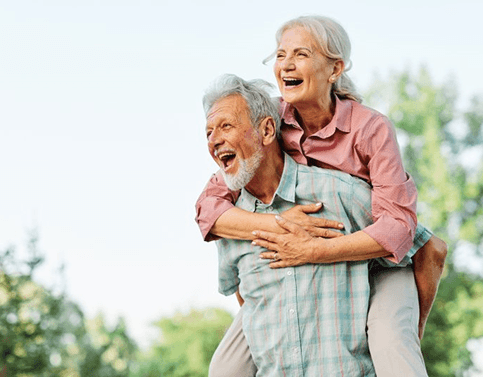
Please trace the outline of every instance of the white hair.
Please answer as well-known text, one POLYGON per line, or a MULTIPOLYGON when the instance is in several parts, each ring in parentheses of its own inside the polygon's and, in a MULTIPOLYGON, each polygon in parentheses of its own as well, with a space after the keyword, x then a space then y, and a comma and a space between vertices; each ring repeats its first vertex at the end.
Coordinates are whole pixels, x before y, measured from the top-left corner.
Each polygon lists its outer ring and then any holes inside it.
POLYGON ((220 100, 231 95, 240 95, 245 99, 249 112, 250 119, 255 129, 263 119, 267 117, 272 117, 275 123, 277 136, 280 131, 280 121, 278 109, 278 104, 269 95, 265 88, 273 88, 273 85, 261 79, 246 81, 236 75, 230 74, 225 74, 215 79, 203 97, 203 105, 206 116, 215 103, 220 100))
MULTIPOLYGON (((301 27, 308 31, 315 39, 321 51, 327 58, 335 60, 343 60, 345 67, 343 73, 339 78, 332 86, 332 93, 336 95, 341 99, 350 99, 358 102, 362 102, 362 97, 357 91, 353 82, 346 73, 351 69, 352 63, 350 59, 351 49, 351 45, 349 37, 344 28, 336 21, 328 17, 315 15, 303 16, 285 22, 278 30, 276 34, 277 49, 279 45, 283 34, 287 30, 297 27, 301 27)), ((262 62, 265 63, 274 57, 277 52, 274 52, 262 62)))

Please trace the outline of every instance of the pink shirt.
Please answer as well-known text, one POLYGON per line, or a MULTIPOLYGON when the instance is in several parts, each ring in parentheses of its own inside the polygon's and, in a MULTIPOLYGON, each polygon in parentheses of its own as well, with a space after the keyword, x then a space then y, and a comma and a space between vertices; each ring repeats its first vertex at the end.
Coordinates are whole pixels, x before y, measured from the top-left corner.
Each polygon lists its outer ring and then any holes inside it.
MULTIPOLYGON (((372 212, 374 223, 362 230, 393 255, 387 259, 399 263, 412 246, 417 221, 416 216, 417 190, 412 179, 404 170, 393 126, 387 118, 376 111, 351 100, 340 101, 337 97, 334 117, 328 125, 309 137, 301 144, 303 130, 295 119, 293 107, 281 99, 280 113, 282 118, 281 137, 281 146, 296 162, 307 165, 314 165, 324 168, 340 170, 363 179, 372 185, 372 212)), ((216 239, 208 232, 220 215, 232 207, 239 194, 228 191, 220 172, 211 178, 196 204, 197 215, 196 220, 206 241, 216 239)))

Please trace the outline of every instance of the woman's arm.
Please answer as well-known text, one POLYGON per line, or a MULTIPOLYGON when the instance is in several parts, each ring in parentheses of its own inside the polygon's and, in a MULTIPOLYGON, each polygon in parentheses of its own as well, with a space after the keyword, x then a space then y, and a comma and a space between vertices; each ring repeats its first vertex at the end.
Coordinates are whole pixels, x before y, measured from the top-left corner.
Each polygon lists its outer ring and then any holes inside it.
MULTIPOLYGON (((206 242, 218 238, 243 239, 250 240, 254 238, 252 232, 258 229, 276 233, 282 233, 286 231, 278 225, 273 214, 252 213, 235 207, 233 203, 238 199, 239 193, 230 191, 224 182, 220 173, 213 175, 196 203, 197 221, 203 236, 206 242)), ((319 203, 306 205, 297 205, 281 214, 286 218, 302 227, 311 235, 318 237, 338 237, 342 234, 327 228, 343 229, 343 224, 337 221, 312 217, 307 214, 318 212, 324 207, 319 203)))
MULTIPOLYGON (((278 225, 275 214, 265 214, 248 212, 244 210, 235 207, 223 213, 216 221, 210 232, 223 238, 251 240, 254 239, 254 231, 260 229, 270 232, 281 234, 286 233, 286 230, 278 225)), ((305 205, 296 205, 293 208, 282 213, 284 217, 297 224, 311 236, 329 238, 342 236, 342 234, 325 228, 343 229, 343 224, 335 221, 308 216, 309 213, 316 213, 322 209, 322 203, 320 203, 305 205)))
POLYGON ((319 238, 315 238, 310 235, 303 229, 297 225, 277 215, 276 221, 282 228, 286 230, 286 234, 277 234, 261 231, 254 231, 255 241, 254 239, 253 244, 272 250, 260 254, 261 259, 278 259, 270 263, 270 267, 274 268, 278 268, 301 265, 309 263, 330 263, 346 261, 356 261, 388 256, 391 253, 388 252, 372 238, 362 231, 336 238, 329 239, 319 238))
POLYGON ((386 117, 379 115, 364 127, 364 133, 359 145, 355 146, 365 162, 366 161, 372 187, 372 211, 374 223, 363 230, 367 234, 393 255, 386 259, 398 264, 412 247, 417 221, 416 217, 417 191, 414 182, 410 176, 405 172, 396 137, 394 127, 386 117))

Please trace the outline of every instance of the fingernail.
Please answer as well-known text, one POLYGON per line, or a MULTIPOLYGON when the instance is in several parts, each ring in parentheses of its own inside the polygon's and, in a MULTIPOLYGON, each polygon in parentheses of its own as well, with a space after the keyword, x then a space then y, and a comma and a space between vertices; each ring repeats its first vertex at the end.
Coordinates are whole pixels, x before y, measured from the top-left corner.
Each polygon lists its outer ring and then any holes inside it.
POLYGON ((257 236, 257 231, 252 231, 252 234, 255 236, 257 236))
POLYGON ((345 226, 341 223, 339 223, 338 227, 340 228, 338 229, 343 229, 344 227, 345 226))
POLYGON ((282 217, 278 216, 280 215, 275 215, 276 220, 280 220, 278 221, 282 220, 282 217))
POLYGON ((252 241, 252 243, 251 244, 256 246, 257 245, 256 241, 252 241))
POLYGON ((322 204, 323 203, 320 202, 316 203, 316 206, 322 206, 322 204))

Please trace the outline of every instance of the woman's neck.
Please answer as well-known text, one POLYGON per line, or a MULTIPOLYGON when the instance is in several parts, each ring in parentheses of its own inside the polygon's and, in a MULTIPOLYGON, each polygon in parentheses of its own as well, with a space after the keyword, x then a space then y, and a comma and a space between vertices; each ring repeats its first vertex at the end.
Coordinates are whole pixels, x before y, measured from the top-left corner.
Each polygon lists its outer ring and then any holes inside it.
POLYGON ((328 124, 329 124, 333 117, 335 112, 335 101, 330 96, 328 101, 320 101, 316 103, 294 105, 296 111, 295 116, 300 125, 304 130, 305 138, 324 128, 328 124))

